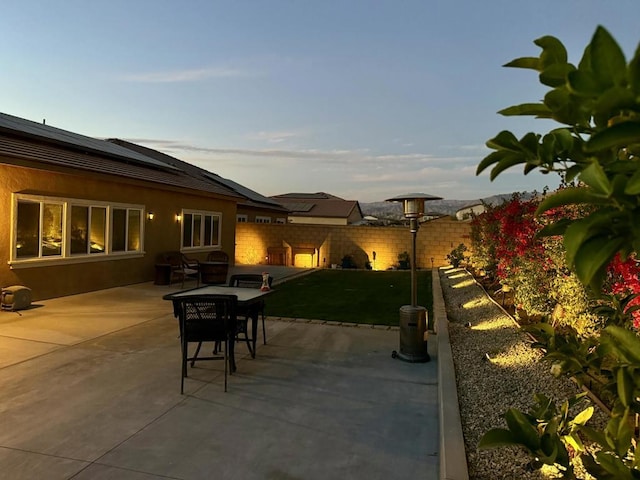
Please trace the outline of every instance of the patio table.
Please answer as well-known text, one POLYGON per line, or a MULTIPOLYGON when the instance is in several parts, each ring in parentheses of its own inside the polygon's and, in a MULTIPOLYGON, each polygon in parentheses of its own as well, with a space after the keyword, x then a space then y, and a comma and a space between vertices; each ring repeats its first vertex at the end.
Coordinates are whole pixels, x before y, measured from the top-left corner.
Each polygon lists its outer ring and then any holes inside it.
MULTIPOLYGON (((233 295, 237 297, 237 302, 238 306, 246 307, 246 311, 250 312, 252 337, 252 357, 255 358, 257 334, 258 316, 258 309, 251 307, 260 303, 264 296, 272 292, 272 290, 262 291, 262 289, 209 285, 207 286, 185 290, 164 295, 163 299, 172 301, 176 299, 192 296, 213 295, 233 295)), ((235 348, 235 340, 230 343, 231 370, 236 371, 234 352, 235 348)))

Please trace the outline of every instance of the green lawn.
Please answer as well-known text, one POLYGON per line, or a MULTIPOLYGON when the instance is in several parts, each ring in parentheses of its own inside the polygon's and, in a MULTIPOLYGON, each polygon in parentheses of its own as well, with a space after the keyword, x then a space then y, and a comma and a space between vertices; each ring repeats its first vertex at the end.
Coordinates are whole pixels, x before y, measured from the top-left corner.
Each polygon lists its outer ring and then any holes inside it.
MULTIPOLYGON (((273 316, 371 324, 398 325, 400 306, 411 304, 411 288, 410 271, 320 270, 311 274, 297 278, 276 286, 273 293, 266 297, 266 315, 273 316)), ((432 308, 431 271, 417 271, 418 305, 426 307, 431 318, 432 308)))

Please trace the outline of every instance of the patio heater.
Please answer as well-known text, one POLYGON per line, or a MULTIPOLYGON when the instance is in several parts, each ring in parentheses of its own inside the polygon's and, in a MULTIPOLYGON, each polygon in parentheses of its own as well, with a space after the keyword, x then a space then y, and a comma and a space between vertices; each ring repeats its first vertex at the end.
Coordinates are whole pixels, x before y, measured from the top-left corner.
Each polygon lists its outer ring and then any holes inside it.
POLYGON ((425 212, 424 205, 425 201, 442 199, 442 198, 422 193, 412 193, 385 200, 392 202, 403 202, 404 217, 410 220, 410 231, 412 235, 411 274, 411 305, 400 306, 399 328, 400 326, 399 352, 394 350, 391 358, 398 358, 404 361, 416 363, 421 362, 428 362, 430 358, 427 349, 427 312, 425 307, 417 305, 416 256, 416 235, 419 228, 419 219, 425 212))

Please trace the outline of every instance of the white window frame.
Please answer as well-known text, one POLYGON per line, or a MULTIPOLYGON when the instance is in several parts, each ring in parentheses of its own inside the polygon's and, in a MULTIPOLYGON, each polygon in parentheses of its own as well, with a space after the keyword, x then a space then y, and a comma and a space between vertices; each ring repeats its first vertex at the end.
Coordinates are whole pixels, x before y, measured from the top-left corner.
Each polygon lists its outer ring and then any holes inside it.
POLYGON ((202 251, 209 251, 213 248, 217 248, 221 247, 222 229, 222 212, 187 209, 183 209, 181 213, 181 234, 180 239, 181 251, 187 252, 202 251), (217 219, 218 225, 217 238, 214 238, 213 231, 211 237, 212 243, 208 245, 204 245, 205 235, 205 227, 206 223, 205 218, 207 215, 212 217, 212 228, 214 223, 213 219, 217 219), (200 238, 202 241, 202 245, 193 245, 193 241, 194 237, 193 232, 193 223, 195 214, 202 216, 200 223, 200 238), (186 219, 187 214, 192 216, 192 225, 188 226, 192 229, 191 236, 191 245, 184 245, 184 240, 185 228, 187 228, 186 219))
MULTIPOLYGON (((13 193, 12 198, 11 225, 11 240, 9 264, 11 268, 21 268, 112 260, 119 258, 135 258, 144 256, 144 221, 146 214, 144 205, 130 204, 48 196, 13 193), (71 254, 71 206, 104 208, 106 212, 105 223, 105 247, 103 252, 83 253, 71 254), (33 257, 19 258, 17 253, 18 211, 19 202, 39 203, 40 217, 38 231, 38 255, 33 257), (133 210, 139 211, 140 219, 140 249, 129 251, 125 245, 125 251, 113 251, 112 247, 113 219, 113 212, 115 208, 127 210, 127 229, 128 225, 129 212, 133 210), (62 249, 59 255, 42 256, 42 214, 44 204, 58 204, 62 206, 62 249)), ((128 231, 125 231, 125 237, 128 238, 128 231)))
POLYGON ((270 224, 271 222, 271 217, 267 216, 256 216, 255 219, 255 223, 266 224, 270 224))
POLYGON ((238 214, 237 213, 236 218, 237 223, 247 223, 248 221, 248 215, 244 214, 238 214))

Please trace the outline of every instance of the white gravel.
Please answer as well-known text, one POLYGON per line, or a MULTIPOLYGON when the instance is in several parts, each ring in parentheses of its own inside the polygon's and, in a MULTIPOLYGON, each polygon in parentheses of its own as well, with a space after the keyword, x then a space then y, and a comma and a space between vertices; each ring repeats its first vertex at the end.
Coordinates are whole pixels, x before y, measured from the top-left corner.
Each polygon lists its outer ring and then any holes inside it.
POLYGON ((440 269, 441 284, 449 320, 450 340, 454 359, 462 425, 464 434, 470 479, 480 480, 553 478, 548 469, 546 474, 528 469, 529 456, 517 448, 502 448, 480 452, 476 447, 482 435, 492 428, 507 428, 503 415, 510 406, 527 412, 532 404, 534 393, 544 393, 560 406, 563 400, 579 392, 579 388, 569 379, 555 379, 549 372, 549 365, 545 362, 539 362, 541 352, 530 347, 530 339, 517 325, 513 319, 491 300, 465 269, 440 269))

